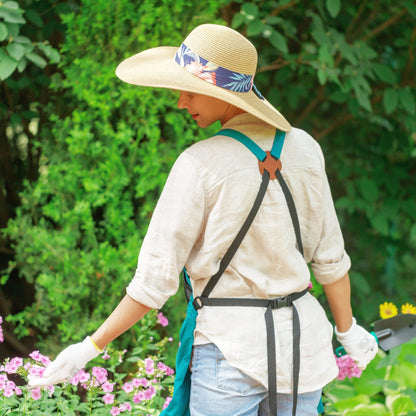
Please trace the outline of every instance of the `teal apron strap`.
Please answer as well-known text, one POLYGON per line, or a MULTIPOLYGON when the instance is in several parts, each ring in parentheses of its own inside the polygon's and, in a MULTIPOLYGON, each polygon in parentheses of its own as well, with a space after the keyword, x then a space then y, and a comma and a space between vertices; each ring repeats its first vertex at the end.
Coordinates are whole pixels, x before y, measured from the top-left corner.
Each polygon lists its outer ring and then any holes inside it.
MULTIPOLYGON (((191 295, 188 305, 186 317, 182 325, 180 332, 180 345, 176 357, 176 372, 174 384, 174 393, 171 401, 168 407, 161 412, 160 416, 190 416, 189 406, 191 373, 189 367, 192 356, 192 349, 194 341, 194 332, 196 325, 197 312, 192 305, 193 301, 193 296, 191 295)), ((190 284, 189 277, 184 269, 184 278, 187 279, 189 286, 190 284)))

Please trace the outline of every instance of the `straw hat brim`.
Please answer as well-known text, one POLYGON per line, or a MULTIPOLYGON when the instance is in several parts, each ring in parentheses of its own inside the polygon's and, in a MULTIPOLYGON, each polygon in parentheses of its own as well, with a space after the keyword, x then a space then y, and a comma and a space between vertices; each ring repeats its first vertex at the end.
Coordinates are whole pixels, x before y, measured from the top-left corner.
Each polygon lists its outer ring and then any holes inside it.
POLYGON ((290 131, 291 127, 289 123, 278 110, 273 107, 266 99, 261 99, 252 91, 242 93, 233 91, 216 86, 190 73, 175 62, 174 57, 178 49, 177 47, 170 47, 164 46, 146 50, 126 59, 119 64, 116 70, 116 74, 118 78, 127 83, 141 86, 165 88, 182 91, 187 91, 210 96, 220 99, 233 105, 261 119, 267 123, 283 131, 290 131))

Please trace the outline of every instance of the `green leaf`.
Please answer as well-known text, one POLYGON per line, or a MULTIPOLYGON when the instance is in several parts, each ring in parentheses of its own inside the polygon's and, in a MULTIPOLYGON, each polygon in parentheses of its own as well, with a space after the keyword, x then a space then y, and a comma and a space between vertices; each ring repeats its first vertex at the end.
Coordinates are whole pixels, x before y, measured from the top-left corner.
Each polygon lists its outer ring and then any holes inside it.
POLYGON ((382 404, 376 403, 378 404, 363 404, 356 407, 348 410, 343 413, 343 416, 388 416, 390 415, 386 408, 382 404))
POLYGON ((373 63, 373 69, 377 77, 382 81, 389 84, 394 84, 398 81, 396 75, 391 68, 385 65, 377 63, 373 63))
POLYGON ((0 49, 0 80, 4 80, 6 79, 13 73, 17 66, 17 61, 6 54, 3 49, 0 49))
POLYGON ((378 198, 379 193, 377 183, 373 180, 367 177, 363 177, 358 181, 359 188, 365 200, 371 203, 375 202, 378 198))
POLYGON ((327 82, 328 76, 327 78, 327 73, 322 69, 318 69, 317 73, 318 75, 318 79, 320 84, 323 85, 327 82))
POLYGON ((322 45, 319 49, 319 58, 320 62, 326 66, 333 67, 334 65, 334 61, 333 56, 328 45, 322 45))
POLYGON ((239 28, 244 22, 245 21, 245 17, 243 14, 239 13, 238 13, 233 16, 231 27, 235 29, 239 28))
POLYGON ((20 44, 15 42, 12 42, 7 45, 6 49, 9 55, 17 61, 19 61, 23 56, 25 52, 25 48, 20 44))
POLYGON ((13 2, 8 2, 1 6, 0 7, 0 18, 2 18, 6 21, 4 22, 21 24, 27 23, 26 22, 22 15, 24 10, 12 8, 7 7, 5 4, 10 3, 15 3, 13 2))
POLYGON ((394 396, 388 396, 386 400, 386 404, 389 409, 393 415, 407 415, 409 411, 414 410, 415 406, 410 397, 402 394, 394 396))
POLYGON ((339 13, 341 8, 341 0, 326 0, 326 5, 327 9, 331 16, 331 17, 335 18, 339 13))
POLYGON ((6 7, 10 9, 15 9, 15 10, 19 9, 19 6, 17 2, 11 1, 7 1, 2 4, 3 7, 6 7))
POLYGON ((269 38, 272 45, 277 49, 284 53, 288 53, 288 48, 287 43, 285 37, 275 30, 273 30, 273 31, 269 38))
POLYGON ((361 87, 357 86, 354 89, 359 105, 371 113, 372 109, 371 103, 369 98, 369 94, 364 91, 361 87))
POLYGON ((416 224, 413 224, 411 228, 410 229, 410 241, 414 244, 416 244, 416 224))
POLYGON ((262 21, 259 19, 254 19, 248 24, 247 31, 247 36, 255 36, 260 34, 263 33, 264 29, 264 25, 262 21))
POLYGON ((43 22, 41 17, 39 14, 39 13, 32 9, 27 9, 26 11, 26 15, 29 21, 39 28, 40 28, 43 26, 43 22))
POLYGON ((56 63, 60 61, 60 55, 58 51, 50 45, 48 44, 42 43, 38 43, 37 45, 38 47, 45 55, 50 61, 52 63, 56 63))
POLYGON ((20 60, 17 66, 17 69, 19 73, 23 72, 27 65, 27 60, 24 58, 20 60))
POLYGON ((47 64, 47 63, 44 58, 32 52, 25 54, 25 57, 32 62, 37 66, 41 68, 44 68, 47 64))
POLYGON ((7 26, 2 22, 0 22, 0 42, 5 40, 7 38, 8 34, 7 26))
POLYGON ((410 115, 415 115, 416 111, 416 105, 415 100, 410 88, 403 88, 399 90, 399 93, 400 101, 403 106, 410 115))
POLYGON ((241 9, 241 12, 246 15, 246 19, 249 20, 254 20, 257 16, 259 11, 257 5, 256 5, 252 3, 244 3, 241 9))
POLYGON ((391 114, 397 107, 399 98, 399 96, 395 88, 389 88, 384 91, 383 99, 383 103, 385 110, 387 114, 391 114))

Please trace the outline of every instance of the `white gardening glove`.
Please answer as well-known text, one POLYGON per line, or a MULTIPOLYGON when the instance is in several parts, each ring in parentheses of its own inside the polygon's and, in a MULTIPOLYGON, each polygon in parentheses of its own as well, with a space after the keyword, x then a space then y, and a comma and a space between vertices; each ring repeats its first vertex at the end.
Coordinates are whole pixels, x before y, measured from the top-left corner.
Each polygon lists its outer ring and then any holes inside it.
POLYGON ((53 385, 61 382, 68 381, 73 377, 91 360, 99 355, 100 351, 88 336, 82 342, 68 346, 59 354, 53 362, 48 365, 42 377, 40 378, 29 378, 29 387, 40 387, 53 385))
POLYGON ((378 350, 378 345, 374 336, 373 336, 362 327, 357 324, 355 318, 353 318, 353 323, 350 329, 346 332, 339 332, 335 326, 335 332, 337 339, 344 348, 346 353, 355 361, 359 369, 364 370, 369 362, 374 358, 378 350))

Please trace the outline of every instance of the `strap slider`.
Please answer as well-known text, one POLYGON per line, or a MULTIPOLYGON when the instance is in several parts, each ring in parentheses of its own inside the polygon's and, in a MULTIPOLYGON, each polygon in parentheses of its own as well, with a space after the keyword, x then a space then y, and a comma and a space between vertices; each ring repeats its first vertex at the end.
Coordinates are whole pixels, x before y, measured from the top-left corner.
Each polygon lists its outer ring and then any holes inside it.
POLYGON ((194 300, 192 304, 193 304, 193 306, 196 311, 202 308, 203 307, 203 303, 201 297, 199 296, 197 296, 194 300))
POLYGON ((270 300, 270 305, 272 309, 279 309, 284 307, 288 307, 292 306, 292 300, 290 296, 287 296, 283 297, 271 299, 270 300))
POLYGON ((282 163, 281 163, 280 159, 272 155, 270 151, 267 151, 264 160, 258 162, 260 172, 262 175, 265 169, 268 173, 269 171, 270 178, 271 180, 276 179, 277 179, 276 172, 277 170, 281 171, 282 167, 282 163))

